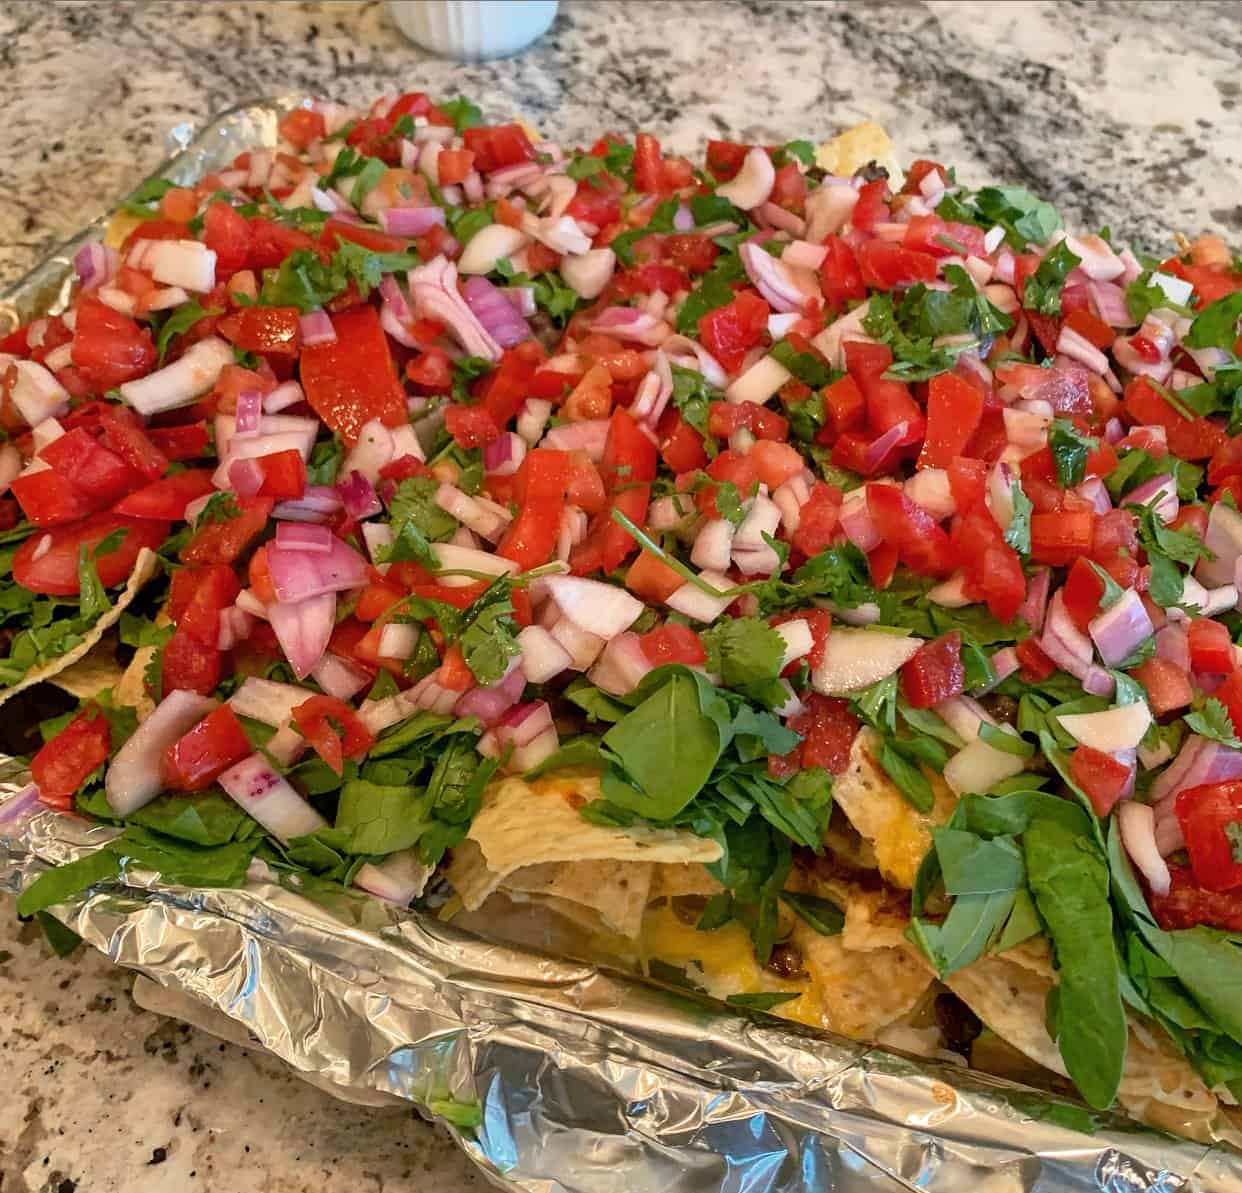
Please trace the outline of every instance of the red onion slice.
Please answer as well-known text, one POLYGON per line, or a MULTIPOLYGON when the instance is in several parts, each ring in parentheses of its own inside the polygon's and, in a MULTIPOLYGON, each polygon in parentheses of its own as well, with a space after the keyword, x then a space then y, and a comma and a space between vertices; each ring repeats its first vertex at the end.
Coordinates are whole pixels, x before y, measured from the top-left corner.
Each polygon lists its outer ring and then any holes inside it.
POLYGON ((294 602, 328 593, 333 593, 365 584, 367 576, 367 562, 351 547, 332 534, 327 552, 311 552, 286 548, 278 541, 268 547, 268 562, 278 602, 294 602))

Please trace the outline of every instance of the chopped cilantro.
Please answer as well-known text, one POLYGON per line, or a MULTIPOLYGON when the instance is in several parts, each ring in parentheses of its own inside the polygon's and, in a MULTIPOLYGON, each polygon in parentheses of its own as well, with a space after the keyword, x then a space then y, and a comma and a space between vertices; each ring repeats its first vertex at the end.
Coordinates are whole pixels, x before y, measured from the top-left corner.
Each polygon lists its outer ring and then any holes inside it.
POLYGON ((1049 434, 1048 440, 1053 459, 1058 484, 1063 490, 1075 487, 1083 482, 1088 458, 1091 452, 1098 448, 1098 441, 1079 432, 1067 418, 1058 418, 1053 421, 1049 434))
POLYGON ((1043 258, 1032 277, 1027 280, 1024 290, 1024 308, 1051 316, 1061 316, 1061 293, 1068 275, 1082 260, 1070 250, 1066 242, 1061 241, 1043 258))
POLYGON ((1222 701, 1211 696, 1204 703, 1201 709, 1186 715, 1184 719, 1189 729, 1200 736, 1216 741, 1230 748, 1238 749, 1242 747, 1242 742, 1238 738, 1229 713, 1222 701))

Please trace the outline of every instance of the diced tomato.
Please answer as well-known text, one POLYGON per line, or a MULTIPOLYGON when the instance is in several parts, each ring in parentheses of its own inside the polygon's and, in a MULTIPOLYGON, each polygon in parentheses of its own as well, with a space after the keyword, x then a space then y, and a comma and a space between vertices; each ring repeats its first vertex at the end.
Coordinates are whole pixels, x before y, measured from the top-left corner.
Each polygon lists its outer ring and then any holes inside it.
POLYGON ((888 290, 922 281, 927 282, 935 280, 938 269, 936 258, 928 254, 911 250, 893 242, 875 239, 864 242, 859 248, 857 255, 862 278, 867 285, 875 289, 888 290))
POLYGON ((1099 612, 1099 604, 1105 592, 1105 583, 1087 558, 1079 557, 1072 563, 1062 590, 1063 603, 1067 613, 1081 632, 1086 633, 1090 622, 1099 612))
POLYGON ((495 368, 482 383, 482 404, 498 427, 503 428, 517 415, 527 397, 530 381, 543 358, 543 353, 537 341, 531 340, 506 350, 495 368))
POLYGON ((959 514, 967 512, 984 498, 986 490, 987 466, 983 461, 963 456, 955 456, 948 466, 948 476, 951 494, 959 514))
POLYGON ((903 382, 885 379, 884 374, 894 362, 891 350, 887 345, 858 341, 850 341, 845 344, 845 361, 849 375, 856 381, 864 396, 869 427, 877 436, 904 422, 906 429, 897 442, 898 447, 918 443, 923 437, 927 423, 922 411, 903 382))
POLYGON ((1057 670, 1056 666, 1039 645, 1037 639, 1031 636, 1018 643, 1015 649, 1021 666, 1021 676, 1028 682, 1039 682, 1049 677, 1057 670))
POLYGON ((464 658, 461 648, 455 643, 445 651, 436 680, 444 687, 457 691, 464 691, 474 685, 474 678, 464 658))
POLYGON ((438 175, 438 183, 441 187, 460 184, 473 170, 474 154, 468 150, 457 150, 444 148, 436 159, 436 167, 438 175))
POLYGON ((692 273, 702 273, 709 270, 721 252, 708 236, 700 234, 670 235, 664 242, 664 254, 668 261, 679 269, 692 273))
POLYGON ((296 108, 281 119, 278 126, 278 131, 282 139, 302 150, 306 149, 313 141, 326 135, 326 127, 323 115, 319 112, 304 108, 296 108))
POLYGON ((184 519, 187 504, 214 491, 211 469, 188 469, 182 472, 157 480, 129 494, 114 507, 115 513, 138 518, 152 518, 169 521, 184 519))
POLYGON ((754 402, 742 402, 717 401, 709 403, 708 432, 714 436, 726 438, 738 430, 744 428, 752 432, 757 439, 783 441, 788 438, 788 420, 764 406, 754 402))
POLYGON ((1064 510, 1054 513, 1032 513, 1031 518, 1031 560, 1059 566, 1069 565, 1076 557, 1090 553, 1094 514, 1089 510, 1064 510))
POLYGON ((240 590, 240 584, 231 566, 222 563, 196 567, 181 568, 174 574, 169 597, 169 616, 178 628, 205 645, 216 646, 218 641, 220 613, 234 602, 240 590))
POLYGON ((98 503, 92 501, 67 479, 52 468, 16 476, 10 486, 27 519, 38 526, 52 526, 75 522, 98 508, 98 503))
POLYGON ((856 253, 852 247, 839 235, 831 235, 824 242, 827 252, 818 272, 821 288, 829 306, 835 309, 843 308, 847 302, 866 298, 866 287, 856 253))
POLYGON ((207 247, 217 254, 215 277, 218 283, 226 281, 239 271, 246 268, 250 262, 254 236, 251 224, 228 203, 221 199, 209 204, 204 214, 203 240, 207 247))
POLYGON ((836 435, 860 428, 865 423, 866 409, 866 401, 857 381, 847 374, 832 383, 822 391, 824 405, 836 435))
POLYGON ((1210 458, 1226 441, 1225 431, 1207 418, 1188 419, 1173 407, 1147 378, 1137 376, 1127 385, 1123 404, 1127 418, 1136 425, 1160 425, 1166 428, 1169 450, 1175 455, 1190 461, 1210 458))
POLYGON ((14 581, 32 591, 54 595, 76 595, 79 591, 78 569, 80 549, 84 547, 94 560, 101 583, 108 589, 122 583, 132 574, 138 556, 144 547, 154 550, 162 544, 169 531, 168 522, 134 519, 113 513, 99 513, 75 523, 32 535, 16 551, 12 565, 14 581), (95 555, 101 543, 112 534, 125 531, 117 546, 106 553, 95 555))
POLYGON ((475 168, 482 173, 489 173, 506 166, 516 165, 535 158, 535 150, 523 129, 517 123, 499 126, 467 128, 462 133, 465 148, 473 153, 475 168))
POLYGON ((331 317, 337 337, 335 342, 304 347, 301 354, 300 377, 309 403, 330 429, 339 433, 351 447, 364 423, 377 418, 387 426, 400 426, 408 421, 405 398, 376 308, 364 306, 331 317))
POLYGON ((767 485, 771 492, 794 476, 801 474, 805 466, 801 453, 789 444, 772 440, 760 439, 754 443, 749 453, 761 483, 767 485))
POLYGON ((1188 675, 1176 663, 1156 655, 1129 672, 1145 689, 1152 712, 1159 717, 1167 713, 1190 705, 1193 695, 1193 689, 1188 675))
POLYGON ((197 458, 206 454, 209 441, 209 435, 205 421, 178 426, 148 428, 145 433, 154 450, 171 461, 182 461, 197 458))
POLYGON ((1242 725, 1242 669, 1231 669, 1225 680, 1212 695, 1223 702, 1235 727, 1242 725))
POLYGON ((741 290, 732 301, 705 314, 699 321, 699 337, 705 347, 729 373, 739 369, 748 350, 759 343, 767 333, 767 321, 771 311, 768 304, 752 290, 741 290))
POLYGON ((876 223, 887 221, 890 213, 887 201, 888 186, 886 180, 881 178, 866 183, 859 189, 859 196, 850 217, 850 222, 855 229, 866 234, 873 232, 876 223))
POLYGON ((39 789, 40 799, 45 805, 62 811, 72 809, 76 795, 90 775, 106 761, 110 752, 110 730, 107 718, 101 712, 88 710, 81 713, 39 749, 31 763, 31 775, 39 789))
POLYGON ((1242 899, 1236 891, 1218 892, 1206 890, 1196 881, 1189 866, 1170 865, 1170 891, 1163 896, 1148 890, 1148 903, 1159 926, 1167 932, 1206 925, 1230 932, 1242 932, 1242 899))
POLYGON ((316 241, 306 233, 260 216, 254 216, 248 220, 250 236, 246 267, 257 272, 269 268, 276 268, 293 252, 304 250, 315 251, 316 241))
POLYGON ((661 436, 660 454, 666 466, 675 473, 694 471, 702 468, 707 462, 703 436, 694 428, 684 421, 679 413, 673 410, 671 428, 661 436))
POLYGON ((286 449, 257 459, 263 478, 258 492, 260 496, 283 500, 298 500, 304 495, 306 483, 306 467, 301 455, 296 449, 286 449))
POLYGON ((866 487, 868 509, 883 540, 895 547, 902 562, 921 575, 946 576, 954 570, 955 560, 949 537, 930 515, 894 486, 870 484, 866 487))
POLYGON ((769 755, 768 772, 783 779, 801 769, 820 767, 835 775, 842 773, 848 764, 852 745, 862 724, 850 711, 847 700, 812 693, 804 698, 802 710, 788 721, 788 727, 802 736, 803 740, 791 753, 783 756, 769 755))
POLYGON ((314 695, 292 710, 293 722, 325 763, 339 775, 343 772, 343 759, 360 757, 374 743, 374 737, 351 706, 339 699, 326 695, 314 695))
POLYGON ((643 483, 631 486, 616 493, 608 507, 593 519, 586 539, 573 550, 570 560, 571 571, 576 575, 587 575, 598 570, 610 572, 619 567, 639 546, 624 527, 614 522, 611 516, 613 510, 622 513, 638 526, 645 524, 651 485, 643 483))
POLYGON ((807 192, 806 178, 796 162, 790 161, 776 171, 774 182, 769 201, 782 208, 796 214, 802 214, 805 208, 805 200, 807 192))
POLYGON ((949 469, 956 457, 961 457, 978 428, 982 416, 984 400, 981 392, 952 373, 943 373, 931 378, 928 386, 926 435, 919 459, 919 467, 949 469))
POLYGON ((908 703, 914 708, 929 708, 945 700, 963 693, 965 689, 965 674, 960 655, 962 637, 960 631, 953 631, 925 644, 901 669, 903 692, 908 703))
POLYGON ((946 187, 949 183, 948 174, 944 167, 937 162, 927 159, 916 159, 907 170, 902 188, 902 194, 922 195, 920 187, 925 178, 934 173, 938 175, 941 181, 946 187))
POLYGON ((461 446, 467 448, 474 448, 493 441, 500 437, 501 431, 491 414, 482 406, 453 405, 445 408, 445 428, 453 439, 461 446))
POLYGON ((496 554, 517 563, 521 570, 528 570, 548 562, 556 545, 564 502, 559 498, 531 497, 524 503, 495 550, 496 554))
POLYGON ((612 415, 599 472, 607 490, 614 491, 618 486, 640 482, 649 482, 655 479, 657 468, 657 451, 654 443, 627 410, 617 409, 612 415))
POLYGON ((749 145, 723 140, 708 140, 706 155, 707 168, 721 181, 732 179, 740 169, 749 150, 749 145))
MULTIPOLYGON (((388 583, 372 582, 363 589, 354 610, 354 615, 358 620, 369 623, 378 619, 407 594, 404 590, 388 583)), ((260 556, 257 552, 252 560, 260 556)))
POLYGON ((1184 837, 1192 871, 1198 884, 1207 890, 1218 892, 1232 890, 1242 885, 1242 863, 1237 860, 1235 837, 1242 825, 1242 782, 1233 781, 1195 787, 1181 792, 1176 797, 1174 809, 1184 837))
POLYGON ((250 754, 252 749, 244 729, 230 705, 226 703, 217 708, 192 729, 167 748, 161 760, 161 775, 166 786, 175 790, 187 792, 201 791, 211 786, 224 771, 250 754))
POLYGON ((827 482, 816 481, 812 487, 808 502, 801 508, 798 526, 791 536, 792 545, 808 557, 817 555, 831 545, 837 536, 842 495, 839 489, 827 482))
POLYGON ((650 135, 639 133, 636 138, 633 166, 636 190, 643 193, 657 193, 663 188, 660 141, 650 135))
MULTIPOLYGON (((320 234, 320 243, 331 251, 335 251, 343 241, 354 243, 376 252, 406 252, 409 247, 407 239, 390 234, 368 225, 348 223, 340 219, 329 218, 320 234)), ((358 305, 356 300, 348 305, 358 305)))
POLYGON ((186 563, 232 563, 265 528, 275 503, 272 498, 258 496, 235 499, 240 513, 235 517, 198 524, 193 535, 179 556, 186 563))
POLYGON ((72 344, 71 355, 74 364, 96 392, 100 393, 147 374, 156 362, 156 352, 150 331, 125 315, 110 308, 92 294, 79 301, 72 344))
POLYGON ((685 583, 682 576, 652 553, 642 550, 627 570, 625 582, 627 588, 648 603, 661 604, 685 583))
POLYGON ((985 257, 984 230, 974 226, 944 220, 934 214, 913 216, 907 225, 907 230, 902 241, 903 247, 940 258, 956 254, 985 257))
POLYGON ((43 448, 39 456, 96 509, 111 503, 139 483, 140 477, 121 458, 98 442, 85 427, 75 427, 43 448))
POLYGON ((165 696, 172 690, 190 690, 202 695, 210 695, 221 679, 221 655, 214 645, 206 645, 179 627, 164 647, 162 657, 162 689, 165 696))
POLYGON ((1108 324, 1087 310, 1078 310, 1065 315, 1064 325, 1077 333, 1098 349, 1103 350, 1110 348, 1116 336, 1115 330, 1108 324))
POLYGON ((624 191, 624 184, 617 180, 613 183, 612 176, 598 174, 579 182, 575 196, 564 212, 573 219, 589 223, 601 228, 621 220, 620 196, 624 191), (605 179, 602 184, 596 185, 601 178, 605 179))
POLYGON ((687 626, 669 622, 640 636, 640 644, 645 655, 653 667, 669 664, 680 664, 695 666, 706 662, 707 654, 699 636, 687 626))
POLYGON ((1131 781, 1131 768, 1108 754, 1087 746, 1079 746, 1073 753, 1070 760, 1070 778, 1089 798, 1097 815, 1105 817, 1125 792, 1131 781))
POLYGON ((454 123, 453 119, 435 104, 422 92, 403 93, 388 110, 387 119, 394 124, 404 115, 415 117, 424 116, 429 124, 445 127, 453 127, 454 123))
POLYGON ((1235 667, 1233 643, 1226 625, 1207 618, 1191 619, 1188 633, 1190 658, 1192 670, 1198 673, 1224 675, 1232 672, 1235 667))
POLYGON ((447 353, 438 348, 430 348, 418 356, 411 359, 405 364, 405 376, 417 385, 434 393, 445 393, 450 390, 452 382, 452 369, 447 353))
POLYGON ((297 307, 252 306, 243 308, 221 319, 217 325, 218 334, 239 348, 256 353, 296 356, 301 342, 300 313, 297 307))

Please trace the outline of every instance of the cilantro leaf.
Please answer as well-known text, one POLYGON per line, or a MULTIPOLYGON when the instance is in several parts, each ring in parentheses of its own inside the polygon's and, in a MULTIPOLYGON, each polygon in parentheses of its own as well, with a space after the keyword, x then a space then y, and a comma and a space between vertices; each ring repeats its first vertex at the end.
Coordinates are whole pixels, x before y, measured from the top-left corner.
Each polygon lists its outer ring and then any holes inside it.
POLYGON ((1237 327, 1239 317, 1242 317, 1242 291, 1236 291, 1206 306, 1195 318, 1183 342, 1189 348, 1218 347, 1230 352, 1238 335, 1237 327))
POLYGON ((452 120, 455 130, 459 135, 467 128, 480 127, 483 123, 482 113, 478 106, 464 96, 458 96, 457 99, 438 104, 442 112, 452 120))
POLYGON ((985 187, 975 194, 974 201, 981 216, 987 224, 998 224, 1005 229, 1007 242, 1021 252, 1030 244, 1043 244, 1062 227, 1061 217, 1053 206, 1020 187, 985 187))
POLYGON ((167 179, 158 177, 146 180, 123 202, 122 209, 128 213, 145 219, 152 218, 157 214, 149 205, 159 200, 169 191, 176 188, 176 184, 167 179))
POLYGON ((167 351, 174 336, 185 332, 203 318, 221 314, 221 310, 217 308, 204 309, 196 299, 191 298, 188 302, 174 309, 160 326, 156 340, 159 364, 163 364, 167 351))
POLYGON ((837 375, 828 363, 816 353, 798 351, 789 341, 781 340, 770 349, 769 354, 798 379, 813 389, 820 389, 834 381, 837 375))
POLYGON ((430 544, 448 539, 457 529, 457 521, 437 504, 434 498, 439 483, 430 477, 414 477, 402 481, 389 504, 389 513, 394 536, 392 545, 381 550, 376 562, 392 562, 413 560, 433 569, 439 566, 430 544))
POLYGON ((709 407, 711 402, 724 400, 724 394, 709 384, 700 372, 673 363, 671 367, 673 379, 672 401, 684 421, 704 436, 704 445, 710 458, 716 454, 715 441, 709 430, 709 407))
POLYGON ((1023 302, 1026 309, 1052 316, 1061 316, 1061 293, 1069 273, 1081 262, 1081 258, 1071 251, 1066 242, 1062 241, 1046 254, 1033 275, 1025 284, 1023 302))
POLYGON ((1030 518, 1034 506, 1026 495, 1019 480, 1012 481, 1011 494, 1013 509, 1010 522, 1004 533, 1004 541, 1022 556, 1029 555, 1031 548, 1031 535, 1030 518))
POLYGON ((508 670, 510 660, 521 652, 516 640, 510 584, 506 578, 500 576, 466 610, 462 619, 462 629, 458 640, 467 665, 480 685, 487 686, 500 680, 508 670))
POLYGON ((364 299, 380 284, 384 274, 406 271, 420 264, 418 257, 411 253, 380 253, 350 241, 342 241, 329 262, 325 263, 311 250, 298 250, 284 260, 278 269, 266 271, 258 300, 261 305, 296 306, 303 314, 318 310, 334 297, 344 292, 352 281, 364 299))
POLYGON ((786 693, 778 681, 785 644, 776 630, 756 616, 720 620, 702 635, 703 643, 708 653, 707 664, 709 670, 719 675, 723 684, 745 694, 751 694, 762 703, 774 707, 784 702, 786 693))
POLYGON ((241 516, 242 511, 233 494, 227 491, 221 491, 210 496, 197 517, 195 525, 202 526, 220 522, 230 521, 241 516))
POLYGON ((1200 736, 1216 741, 1230 748, 1242 749, 1242 740, 1239 740, 1229 713, 1223 702, 1211 696, 1204 703, 1200 710, 1187 714, 1184 719, 1189 729, 1200 736))
POLYGON ((1063 489, 1073 488, 1082 483, 1085 477, 1086 464, 1090 453, 1098 447, 1098 441, 1079 432, 1070 420, 1063 418, 1055 418, 1049 431, 1048 442, 1053 458, 1058 485, 1063 489))
POLYGON ((1214 561, 1216 555, 1199 539, 1189 532, 1174 530, 1167 526, 1151 506, 1130 505, 1124 506, 1137 514, 1139 542, 1150 557, 1154 553, 1191 568, 1201 558, 1214 561))

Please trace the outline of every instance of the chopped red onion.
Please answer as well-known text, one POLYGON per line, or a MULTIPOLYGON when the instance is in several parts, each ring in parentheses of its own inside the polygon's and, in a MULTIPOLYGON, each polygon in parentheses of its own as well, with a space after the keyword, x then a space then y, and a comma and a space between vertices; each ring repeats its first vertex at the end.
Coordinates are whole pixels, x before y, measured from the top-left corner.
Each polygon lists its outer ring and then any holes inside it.
POLYGON ((445 256, 439 256, 431 262, 409 272, 408 281, 415 310, 420 317, 434 318, 446 326, 466 352, 496 362, 503 355, 501 346, 483 325, 457 289, 457 268, 445 256))
POLYGON ((1051 583, 1051 570, 1045 566, 1037 569, 1033 574, 1028 585, 1026 597, 1017 615, 1037 634, 1043 627, 1051 583))
POLYGON ((222 773, 217 782, 244 810, 277 838, 286 842, 315 832, 327 826, 327 822, 291 785, 274 770, 262 752, 256 752, 222 773))
POLYGON ((1154 627, 1139 595, 1134 589, 1128 589, 1114 604, 1091 620, 1089 628, 1091 637, 1099 651, 1102 660, 1109 666, 1116 666, 1131 654, 1154 633, 1154 627))
POLYGON ((337 487, 345 511, 349 517, 359 520, 381 513, 382 507, 371 481, 358 470, 351 470, 347 478, 339 483, 337 487))
POLYGON ((684 233, 693 231, 695 224, 694 217, 686 203, 682 202, 678 207, 673 218, 673 226, 676 231, 684 233))
POLYGON ((414 899, 421 895, 434 868, 423 863, 415 849, 407 849, 392 854, 377 863, 366 863, 358 869, 353 878, 353 885, 382 900, 401 908, 407 908, 414 899))
POLYGON ((1170 801, 1181 791, 1197 786, 1242 778, 1242 752, 1193 734, 1170 766, 1156 778, 1151 787, 1152 802, 1157 805, 1170 801))
POLYGON ((184 689, 173 689, 143 721, 111 760, 105 776, 105 793, 108 804, 118 816, 128 815, 153 800, 164 788, 160 767, 162 757, 168 748, 217 707, 218 701, 184 689))
POLYGON ((562 424, 549 430, 543 439, 543 445, 563 451, 583 450, 596 464, 602 460, 609 427, 609 419, 591 419, 562 424))
POLYGON ((1091 503, 1098 514, 1108 513, 1113 507, 1111 497, 1100 477, 1091 476, 1076 488, 1076 494, 1091 503))
POLYGON ((497 736, 503 744, 511 744, 517 747, 525 746, 554 725, 550 709, 545 701, 534 701, 514 706, 508 710, 502 718, 497 728, 497 736))
POLYGON ((716 193, 744 211, 749 211, 760 206, 768 200, 775 184, 775 169, 766 150, 758 146, 752 146, 748 151, 741 167, 733 179, 719 186, 716 193))
POLYGON ((782 256, 781 260, 790 266, 814 270, 818 270, 827 254, 827 247, 822 244, 813 244, 807 241, 794 239, 786 248, 782 256))
POLYGON ((992 655, 990 660, 992 668, 996 676, 996 683, 1000 683, 1005 679, 1014 674, 1020 669, 1020 661, 1014 647, 1006 647, 997 651, 992 655))
POLYGON ((1101 376, 1109 367, 1108 357, 1078 332, 1066 325, 1061 328, 1055 350, 1079 362, 1092 372, 1101 376))
POLYGON ((639 636, 627 630, 610 641, 599 658, 591 667, 588 677, 598 688, 612 695, 624 696, 633 691, 645 675, 653 669, 653 665, 644 652, 639 636))
POLYGON ((245 436, 257 434, 259 430, 263 399, 263 395, 257 390, 249 389, 241 392, 237 398, 234 432, 234 436, 245 436))
POLYGON ((317 554, 326 554, 331 552, 335 537, 327 526, 294 522, 279 522, 276 528, 275 543, 281 549, 304 551, 317 554))
POLYGON ((526 318, 534 316, 538 310, 533 287, 528 286, 504 287, 500 291, 505 298, 513 305, 518 314, 526 318))
POLYGON ((191 403, 208 391, 215 385, 224 366, 234 362, 233 348, 220 338, 213 336, 195 343, 177 361, 142 378, 124 383, 119 387, 122 397, 141 414, 150 415, 191 403))
POLYGON ((527 448, 524 440, 514 432, 505 432, 497 439, 482 446, 482 461, 485 469, 488 473, 496 475, 510 475, 517 471, 525 456, 527 448))
POLYGON ((610 334, 622 339, 632 340, 653 347, 659 346, 671 334, 671 330, 666 323, 646 312, 630 307, 610 307, 595 318, 591 326, 592 331, 610 334))
POLYGON ((246 458, 242 459, 233 459, 228 468, 228 483, 239 496, 250 497, 258 495, 264 480, 264 473, 258 458, 246 458))
POLYGON ((900 444, 908 431, 908 422, 902 421, 891 427, 869 444, 864 454, 864 473, 871 474, 887 456, 893 448, 900 444))
POLYGON ((1164 473, 1145 482, 1125 495, 1126 504, 1149 505, 1155 502, 1154 511, 1163 522, 1170 523, 1178 516, 1180 505, 1176 482, 1172 474, 1164 473))
POLYGON ((840 520, 842 529, 849 540, 864 553, 871 551, 882 541, 878 528, 872 518, 867 501, 865 488, 860 488, 846 495, 841 507, 840 520))
POLYGON ((758 244, 752 241, 742 244, 738 250, 747 275, 775 311, 782 313, 805 310, 811 297, 807 288, 800 283, 793 269, 781 258, 774 257, 758 244))
POLYGON ((337 337, 336 330, 327 312, 320 310, 300 316, 300 327, 303 347, 307 347, 336 342, 337 337))
POLYGON ((815 244, 823 243, 827 236, 840 230, 848 221, 858 200, 859 192, 848 179, 840 179, 830 176, 817 188, 809 193, 806 200, 807 226, 803 234, 804 239, 815 244))
POLYGON ((531 625, 522 629, 517 637, 521 652, 521 669, 527 681, 536 684, 543 683, 571 667, 572 658, 562 645, 541 625, 531 625))
POLYGON ((525 686, 526 680, 518 661, 514 660, 510 668, 501 680, 487 687, 476 687, 461 695, 454 705, 454 715, 460 717, 477 717, 487 728, 495 725, 520 699, 525 686))
POLYGON ((796 237, 802 236, 806 229, 806 220, 770 201, 761 205, 756 214, 758 221, 766 226, 787 232, 796 237))
POLYGON ((558 268, 565 282, 583 299, 592 300, 601 294, 613 276, 616 266, 616 256, 614 250, 604 247, 563 258, 558 268))
MULTIPOLYGON (((336 599, 335 591, 329 590, 292 600, 280 599, 267 607, 268 619, 280 645, 298 679, 305 678, 324 654, 335 623, 336 599)), ((268 557, 279 554, 307 560, 321 561, 331 557, 302 551, 280 551, 269 544, 268 557)))
POLYGON ((274 414, 305 401, 305 395, 299 383, 291 380, 281 384, 262 398, 262 406, 265 413, 274 414))
POLYGON ((422 235, 435 226, 443 226, 447 223, 443 208, 432 206, 409 208, 394 207, 383 210, 379 213, 379 221, 385 232, 403 238, 414 238, 422 235))
POLYGON ((1123 288, 1114 282, 1090 281, 1087 288, 1090 302, 1096 316, 1112 327, 1130 327, 1136 322, 1129 311, 1123 288))
POLYGON ((500 290, 484 277, 471 275, 464 284, 463 293, 466 303, 482 325, 502 347, 509 348, 530 338, 531 332, 526 322, 500 290))
POLYGON ((269 545, 267 553, 269 568, 278 602, 299 602, 325 594, 338 592, 364 584, 367 576, 367 563, 353 548, 332 534, 328 552, 321 552, 285 548, 278 540, 269 545))
POLYGON ((41 792, 37 785, 31 782, 0 805, 0 832, 26 820, 40 808, 41 792))

